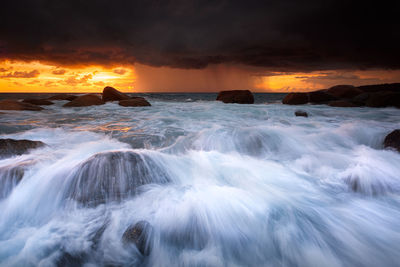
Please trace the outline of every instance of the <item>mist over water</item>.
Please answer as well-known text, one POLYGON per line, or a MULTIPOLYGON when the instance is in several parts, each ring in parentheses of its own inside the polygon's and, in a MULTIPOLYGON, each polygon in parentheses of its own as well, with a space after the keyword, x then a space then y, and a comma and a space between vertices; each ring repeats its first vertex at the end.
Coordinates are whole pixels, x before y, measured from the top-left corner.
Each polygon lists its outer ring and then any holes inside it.
POLYGON ((0 115, 0 138, 40 140, 47 145, 23 155, 0 159, 0 266, 399 266, 400 252, 400 153, 383 149, 382 141, 389 132, 400 127, 400 109, 336 108, 318 105, 290 106, 278 104, 274 98, 262 100, 253 105, 225 104, 211 100, 214 95, 186 95, 146 95, 152 107, 123 108, 116 103, 82 108, 62 108, 63 100, 41 112, 7 111, 0 115), (122 241, 125 230, 141 220, 151 224, 150 252, 146 257, 133 245, 122 241), (297 108, 308 112, 309 118, 293 116, 297 108))

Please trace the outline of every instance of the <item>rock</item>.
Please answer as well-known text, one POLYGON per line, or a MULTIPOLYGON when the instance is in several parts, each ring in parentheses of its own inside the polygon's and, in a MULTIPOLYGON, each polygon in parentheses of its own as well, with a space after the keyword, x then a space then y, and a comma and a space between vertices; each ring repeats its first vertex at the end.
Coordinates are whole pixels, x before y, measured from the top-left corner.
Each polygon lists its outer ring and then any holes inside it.
POLYGON ((139 97, 135 97, 135 98, 124 100, 119 101, 119 104, 120 106, 129 107, 148 106, 152 106, 151 105, 145 98, 139 97))
POLYGON ((308 93, 309 97, 309 102, 315 104, 325 104, 331 101, 337 100, 337 98, 329 94, 324 90, 320 90, 318 91, 310 92, 308 93))
POLYGON ((125 232, 123 233, 122 240, 125 244, 130 243, 134 244, 142 255, 147 256, 150 254, 151 250, 152 232, 153 230, 151 225, 146 221, 140 221, 133 225, 127 228, 125 232))
POLYGON ((360 106, 356 104, 349 101, 343 100, 339 100, 337 101, 333 101, 329 103, 329 106, 336 107, 356 107, 360 106))
POLYGON ((127 95, 119 91, 112 87, 111 87, 108 86, 103 89, 102 99, 104 102, 111 101, 117 101, 130 99, 131 98, 127 95))
POLYGON ((298 110, 296 111, 295 112, 295 116, 297 116, 308 117, 308 113, 304 111, 298 110))
POLYGON ((14 100, 4 100, 0 101, 0 110, 19 110, 38 111, 43 110, 43 108, 39 106, 30 104, 28 103, 21 102, 14 100))
POLYGON ((52 96, 47 99, 48 100, 66 100, 71 101, 77 98, 78 96, 67 94, 58 94, 53 96, 52 96))
POLYGON ((366 106, 371 107, 386 107, 393 106, 399 108, 400 108, 400 93, 389 92, 385 91, 386 92, 371 93, 366 103, 366 106))
POLYGON ((33 164, 33 160, 28 160, 26 161, 21 162, 14 164, 8 165, 1 167, 0 168, 0 199, 6 198, 22 179, 27 168, 28 167, 33 164))
POLYGON ((225 103, 229 103, 248 104, 253 104, 254 102, 254 97, 250 90, 233 90, 229 91, 220 91, 216 99, 217 101, 221 101, 225 103))
POLYGON ((327 93, 337 98, 352 98, 358 95, 363 93, 363 91, 362 90, 351 85, 336 85, 338 86, 334 86, 328 89, 326 92, 327 93))
POLYGON ((54 103, 50 101, 43 99, 36 99, 28 98, 30 99, 25 99, 21 102, 26 103, 27 103, 35 105, 53 105, 54 103))
POLYGON ((7 157, 15 155, 21 155, 28 152, 31 149, 33 149, 41 147, 45 145, 43 142, 39 141, 24 140, 6 139, 0 139, 0 157, 7 157))
POLYGON ((143 155, 130 151, 119 151, 115 152, 106 152, 96 154, 74 168, 70 175, 70 179, 71 183, 65 197, 70 199, 74 199, 79 203, 86 206, 94 206, 112 201, 118 201, 136 195, 138 187, 146 184, 155 183, 161 184, 169 182, 170 179, 166 172, 147 155, 143 155))
POLYGON ((63 105, 63 107, 79 107, 97 105, 101 105, 106 104, 99 97, 93 94, 88 94, 86 95, 80 96, 70 102, 63 105))
POLYGON ((363 91, 364 92, 378 92, 387 91, 396 92, 400 92, 400 83, 394 83, 390 84, 382 84, 368 85, 356 87, 359 89, 363 91))
POLYGON ((370 93, 362 93, 351 99, 351 102, 359 106, 365 106, 367 101, 370 96, 370 93))
POLYGON ((384 147, 387 148, 391 148, 396 149, 399 153, 400 151, 400 129, 396 129, 387 135, 384 140, 384 147))
POLYGON ((307 93, 288 93, 282 101, 283 104, 295 105, 299 105, 308 103, 309 101, 309 97, 307 93))

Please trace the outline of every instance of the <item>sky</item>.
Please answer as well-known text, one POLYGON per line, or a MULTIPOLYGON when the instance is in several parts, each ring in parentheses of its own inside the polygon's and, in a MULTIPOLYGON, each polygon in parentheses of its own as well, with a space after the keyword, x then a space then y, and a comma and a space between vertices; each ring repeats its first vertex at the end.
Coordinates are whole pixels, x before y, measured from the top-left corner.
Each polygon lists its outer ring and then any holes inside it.
POLYGON ((285 0, 277 1, 229 1, 225 0, 205 1, 179 0, 172 1, 150 0, 146 1, 124 0, 90 0, 82 1, 21 0, 3 2, 0 11, 0 92, 101 92, 105 86, 112 86, 124 92, 210 92, 233 89, 248 89, 259 92, 313 91, 339 84, 363 85, 368 84, 400 82, 400 18, 397 13, 400 4, 391 2, 314 0, 304 1, 285 0))

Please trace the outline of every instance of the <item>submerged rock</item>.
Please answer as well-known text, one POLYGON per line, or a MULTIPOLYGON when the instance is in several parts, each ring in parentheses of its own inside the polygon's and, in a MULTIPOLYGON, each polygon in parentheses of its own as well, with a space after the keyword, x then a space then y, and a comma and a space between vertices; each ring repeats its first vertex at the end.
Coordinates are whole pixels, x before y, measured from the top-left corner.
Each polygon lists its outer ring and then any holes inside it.
POLYGON ((148 106, 152 106, 151 105, 145 98, 139 97, 135 97, 135 98, 124 100, 119 101, 119 104, 120 106, 129 107, 148 106))
POLYGON ((308 117, 308 113, 304 111, 298 110, 296 111, 295 112, 295 116, 297 116, 308 117))
POLYGON ((387 148, 391 148, 396 149, 399 153, 400 151, 400 129, 396 129, 387 135, 384 140, 384 147, 387 148))
POLYGON ((21 102, 14 100, 4 100, 0 101, 0 110, 22 110, 35 111, 39 111, 43 110, 43 108, 39 106, 28 103, 21 102))
POLYGON ((20 164, 22 165, 15 165, 5 166, 0 168, 0 199, 2 199, 8 196, 13 189, 22 179, 24 175, 26 165, 20 164))
POLYGON ((102 100, 105 102, 110 101, 115 101, 126 100, 130 98, 129 96, 119 91, 112 87, 106 86, 103 90, 102 96, 102 100))
POLYGON ((142 255, 147 256, 150 254, 151 250, 152 232, 153 230, 151 225, 146 221, 140 221, 135 224, 127 228, 123 234, 122 239, 122 241, 126 244, 130 243, 134 244, 142 255))
POLYGON ((93 206, 110 201, 117 201, 135 195, 139 186, 152 183, 168 183, 170 179, 164 170, 163 170, 149 157, 145 155, 141 155, 131 151, 120 151, 116 152, 111 152, 99 153, 93 156, 81 164, 77 166, 71 175, 71 184, 66 197, 74 199, 84 205, 93 206))
POLYGON ((233 90, 229 91, 220 91, 216 99, 217 101, 221 101, 225 103, 229 103, 248 104, 253 104, 254 102, 254 97, 250 90, 233 90))
POLYGON ((105 102, 100 99, 101 98, 96 95, 92 94, 88 94, 86 95, 80 96, 70 102, 63 105, 63 107, 80 107, 84 106, 101 105, 105 104, 105 102))
POLYGON ((305 104, 309 102, 309 97, 307 93, 288 93, 282 101, 283 104, 294 105, 300 105, 305 104))
POLYGON ((361 89, 357 88, 352 85, 337 85, 328 89, 326 92, 327 93, 334 96, 335 97, 341 99, 339 98, 344 98, 344 99, 348 98, 352 98, 358 95, 363 93, 363 91, 361 89))
POLYGON ((24 140, 6 139, 0 139, 0 158, 3 157, 7 157, 15 155, 21 155, 28 152, 31 149, 33 149, 41 147, 45 145, 43 142, 39 141, 24 140))
POLYGON ((71 101, 77 98, 78 96, 67 94, 58 94, 53 96, 52 96, 47 99, 50 100, 66 100, 71 101))
POLYGON ((48 100, 42 99, 38 99, 28 98, 30 99, 25 99, 21 102, 26 103, 27 103, 35 105, 53 105, 54 103, 48 100))

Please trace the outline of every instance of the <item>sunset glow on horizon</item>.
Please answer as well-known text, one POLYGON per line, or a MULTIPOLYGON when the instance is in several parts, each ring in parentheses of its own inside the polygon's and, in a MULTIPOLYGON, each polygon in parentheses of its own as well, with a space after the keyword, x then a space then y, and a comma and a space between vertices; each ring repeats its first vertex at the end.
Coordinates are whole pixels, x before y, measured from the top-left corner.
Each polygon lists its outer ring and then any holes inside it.
POLYGON ((60 93, 64 92, 79 93, 96 93, 101 92, 105 86, 111 86, 128 93, 141 92, 216 92, 222 90, 231 90, 248 89, 255 92, 276 92, 309 91, 324 89, 339 84, 348 84, 359 85, 398 82, 400 71, 377 70, 355 71, 320 71, 291 73, 262 71, 263 69, 226 65, 211 65, 203 69, 183 69, 167 67, 153 67, 140 64, 107 66, 96 65, 80 66, 58 66, 38 61, 27 62, 6 60, 0 63, 0 93, 60 93))

